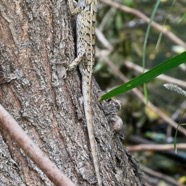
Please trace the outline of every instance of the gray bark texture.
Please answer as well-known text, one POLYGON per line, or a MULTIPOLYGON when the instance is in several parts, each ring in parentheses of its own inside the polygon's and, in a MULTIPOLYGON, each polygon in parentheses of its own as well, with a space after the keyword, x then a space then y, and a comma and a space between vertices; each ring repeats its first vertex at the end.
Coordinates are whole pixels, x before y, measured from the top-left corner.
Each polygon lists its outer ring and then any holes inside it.
MULTIPOLYGON (((0 102, 17 121, 23 129, 50 159, 67 176, 77 185, 96 185, 96 180, 86 127, 82 101, 81 82, 81 78, 77 69, 67 74, 65 79, 65 65, 69 64, 75 57, 75 47, 73 36, 73 28, 71 22, 71 16, 67 4, 65 0, 0 0, 0 102)), ((93 116, 96 142, 98 147, 98 155, 102 180, 105 186, 142 185, 141 176, 137 165, 134 160, 126 151, 118 135, 113 132, 113 118, 116 117, 117 107, 113 101, 98 103, 97 99, 101 91, 93 79, 92 94, 92 100, 93 116)), ((49 186, 54 185, 36 165, 30 159, 5 129, 1 126, 0 131, 0 186, 26 186, 44 185, 49 186)))

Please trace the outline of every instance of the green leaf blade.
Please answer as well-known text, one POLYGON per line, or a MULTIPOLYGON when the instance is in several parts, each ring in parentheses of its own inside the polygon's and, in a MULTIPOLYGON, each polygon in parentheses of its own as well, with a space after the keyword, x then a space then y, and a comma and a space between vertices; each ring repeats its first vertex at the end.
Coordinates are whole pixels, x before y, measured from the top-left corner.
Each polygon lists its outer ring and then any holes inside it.
POLYGON ((180 65, 181 64, 186 62, 186 52, 184 52, 180 54, 175 56, 156 66, 152 69, 142 74, 128 82, 121 85, 117 87, 112 90, 101 96, 100 95, 99 101, 105 100, 118 95, 122 93, 126 92, 136 87, 148 82, 161 74, 174 68, 180 65))

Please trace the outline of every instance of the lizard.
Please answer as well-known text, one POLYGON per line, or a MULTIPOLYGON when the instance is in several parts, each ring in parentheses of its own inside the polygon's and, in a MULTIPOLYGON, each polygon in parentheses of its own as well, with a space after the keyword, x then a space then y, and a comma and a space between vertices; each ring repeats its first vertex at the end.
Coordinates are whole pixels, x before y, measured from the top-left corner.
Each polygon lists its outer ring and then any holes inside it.
POLYGON ((75 9, 73 0, 68 0, 69 7, 72 15, 77 15, 76 22, 76 30, 77 44, 76 42, 77 55, 76 59, 70 64, 68 70, 72 70, 75 66, 79 65, 79 70, 81 74, 82 80, 82 90, 84 106, 84 110, 87 126, 88 135, 94 167, 97 180, 99 186, 102 186, 102 183, 99 168, 98 161, 98 157, 95 140, 93 125, 92 113, 91 102, 91 94, 92 70, 95 59, 95 30, 96 16, 98 0, 78 0, 78 1, 75 9))

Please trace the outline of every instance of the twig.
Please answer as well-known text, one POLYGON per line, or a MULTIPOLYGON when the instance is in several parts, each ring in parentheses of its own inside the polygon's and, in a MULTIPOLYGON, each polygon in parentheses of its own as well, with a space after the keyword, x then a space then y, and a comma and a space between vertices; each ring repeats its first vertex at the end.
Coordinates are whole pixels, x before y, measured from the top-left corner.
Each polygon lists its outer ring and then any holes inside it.
MULTIPOLYGON (((132 14, 142 19, 147 23, 151 22, 150 21, 150 18, 149 18, 144 14, 138 10, 128 7, 118 3, 114 2, 110 0, 102 0, 100 1, 110 6, 118 9, 124 12, 132 14)), ((186 43, 183 41, 178 37, 174 34, 157 23, 153 21, 152 22, 152 27, 155 29, 159 31, 175 43, 181 46, 185 49, 186 49, 186 43)))
MULTIPOLYGON (((149 150, 156 151, 162 151, 173 150, 174 148, 174 144, 166 144, 162 145, 156 144, 140 144, 142 145, 127 146, 128 151, 133 152, 149 150)), ((186 144, 184 143, 179 143, 181 144, 176 144, 177 149, 184 149, 185 151, 186 147, 186 144)))
POLYGON ((101 30, 96 28, 95 32, 96 30, 96 35, 98 40, 102 42, 101 43, 105 46, 104 47, 110 50, 111 52, 113 49, 113 47, 110 43, 106 38, 102 32, 101 31, 101 30))
POLYGON ((99 30, 102 32, 104 28, 108 21, 108 18, 109 20, 111 16, 112 17, 114 13, 114 8, 110 8, 112 9, 108 9, 110 10, 106 13, 101 21, 101 23, 99 25, 99 30))
POLYGON ((5 110, 1 104, 0 105, 0 127, 5 128, 15 140, 17 143, 24 151, 38 166, 47 176, 56 186, 67 186, 65 185, 71 186, 75 186, 75 184, 71 182, 71 180, 64 175, 48 157, 42 152, 40 148, 33 143, 33 142, 23 130, 11 115, 5 110))
POLYGON ((158 172, 152 170, 146 167, 142 166, 140 166, 141 170, 147 174, 148 174, 154 177, 158 177, 157 178, 165 180, 167 182, 176 186, 183 186, 183 185, 174 179, 168 176, 158 172))

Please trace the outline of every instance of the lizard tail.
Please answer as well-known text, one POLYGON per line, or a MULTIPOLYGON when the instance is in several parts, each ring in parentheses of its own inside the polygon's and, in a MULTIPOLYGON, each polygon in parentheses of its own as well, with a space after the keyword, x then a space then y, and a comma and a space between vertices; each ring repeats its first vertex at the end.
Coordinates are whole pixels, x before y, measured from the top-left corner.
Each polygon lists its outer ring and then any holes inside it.
POLYGON ((90 144, 92 157, 95 171, 97 180, 99 186, 102 186, 102 183, 99 169, 98 158, 96 145, 95 140, 93 125, 92 114, 91 103, 90 88, 87 88, 91 86, 86 86, 89 84, 90 76, 87 80, 87 76, 85 77, 84 77, 82 87, 84 99, 84 110, 87 123, 87 127, 89 140, 90 144))

